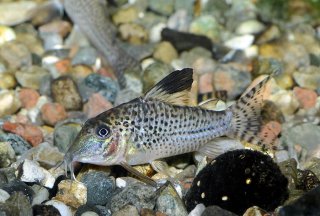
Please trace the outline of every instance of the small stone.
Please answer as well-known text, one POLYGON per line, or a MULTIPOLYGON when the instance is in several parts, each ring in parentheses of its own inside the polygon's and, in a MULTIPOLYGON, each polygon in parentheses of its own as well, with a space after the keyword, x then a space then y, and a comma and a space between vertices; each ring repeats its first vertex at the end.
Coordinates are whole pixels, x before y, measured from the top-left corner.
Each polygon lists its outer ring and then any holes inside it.
POLYGON ((256 34, 260 33, 265 30, 265 25, 258 21, 254 19, 250 20, 247 20, 243 22, 237 27, 235 31, 236 33, 241 35, 250 34, 256 34))
MULTIPOLYGON (((101 213, 100 209, 95 206, 89 204, 85 204, 85 205, 80 206, 77 210, 75 214, 75 216, 95 216, 106 215, 101 213)), ((107 214, 106 216, 108 216, 107 214)))
POLYGON ((4 117, 5 115, 9 115, 13 114, 21 107, 21 103, 17 95, 14 91, 3 90, 1 91, 0 89, 0 105, 1 103, 0 110, 0 117, 4 117))
POLYGON ((112 177, 108 177, 108 175, 104 172, 92 171, 83 175, 81 179, 80 180, 87 188, 87 204, 92 205, 106 205, 106 204, 111 198, 113 191, 115 187, 115 179, 112 177))
POLYGON ((26 46, 21 43, 20 43, 14 41, 6 43, 0 47, 0 55, 8 64, 10 69, 17 69, 23 67, 30 67, 32 64, 32 59, 31 54, 26 46))
POLYGON ((67 112, 65 110, 64 106, 58 103, 45 103, 41 108, 41 114, 43 121, 47 124, 51 126, 53 126, 58 122, 63 120, 67 118, 68 116, 67 112))
POLYGON ((256 206, 252 206, 254 207, 251 207, 248 209, 246 211, 243 215, 244 216, 256 216, 263 215, 267 214, 267 212, 256 206))
POLYGON ((11 163, 15 161, 15 154, 14 150, 11 146, 10 143, 6 142, 0 142, 0 168, 8 167, 11 163))
MULTIPOLYGON (((181 32, 188 32, 192 19, 192 18, 188 12, 188 11, 182 9, 178 9, 174 14, 170 15, 169 19, 167 24, 169 29, 175 30, 181 32)), ((184 1, 183 1, 184 3, 186 2, 184 1)), ((193 1, 195 0, 190 0, 193 1)), ((178 2, 177 0, 176 3, 178 2)))
POLYGON ((77 87, 74 81, 69 77, 61 77, 59 78, 54 80, 51 85, 51 90, 54 101, 61 104, 65 107, 66 110, 81 110, 82 106, 82 100, 77 87))
POLYGON ((7 167, 9 168, 1 168, 0 171, 0 185, 4 185, 10 182, 12 182, 16 180, 16 176, 15 173, 16 169, 12 167, 7 167))
POLYGON ((13 148, 16 154, 17 155, 21 155, 26 152, 26 151, 32 147, 29 143, 24 140, 21 136, 15 134, 9 133, 7 134, 0 134, 0 141, 2 142, 6 142, 10 143, 10 144, 13 148))
POLYGON ((161 32, 166 28, 166 24, 164 23, 159 23, 153 26, 152 27, 149 32, 149 41, 153 43, 157 43, 161 41, 161 32))
POLYGON ((172 14, 172 13, 174 9, 174 1, 166 0, 160 2, 156 0, 150 0, 149 3, 149 5, 150 9, 164 15, 168 15, 172 14))
POLYGON ((54 65, 57 73, 56 76, 54 74, 53 77, 59 77, 60 75, 64 75, 70 72, 71 68, 71 60, 67 58, 66 59, 62 59, 57 61, 54 65))
POLYGON ((299 107, 299 103, 292 91, 291 91, 282 90, 272 95, 271 96, 270 98, 282 112, 283 114, 290 115, 294 113, 298 108, 299 107))
POLYGON ((172 70, 172 68, 166 64, 160 62, 156 62, 152 64, 145 69, 143 77, 143 91, 145 92, 151 88, 157 83, 170 73, 172 70))
POLYGON ((183 216, 188 214, 186 210, 183 202, 180 198, 175 189, 170 183, 166 188, 163 189, 161 193, 157 199, 156 204, 156 208, 157 210, 166 214, 169 215, 183 216))
POLYGON ((295 87, 293 90, 294 93, 300 104, 300 105, 303 109, 307 109, 312 108, 316 105, 317 98, 317 94, 315 91, 298 87, 295 87))
POLYGON ((32 205, 32 206, 37 205, 39 205, 44 202, 44 201, 49 199, 49 192, 47 188, 40 186, 35 184, 35 185, 32 186, 33 191, 34 189, 35 194, 33 198, 32 205))
POLYGON ((296 188, 297 180, 297 176, 298 172, 297 168, 297 164, 296 160, 292 158, 285 161, 279 163, 279 167, 281 171, 286 177, 288 180, 288 188, 290 192, 296 188))
POLYGON ((68 122, 56 125, 55 128, 53 136, 54 136, 54 145, 58 147, 61 152, 66 152, 71 142, 72 144, 74 140, 81 129, 81 126, 80 121, 78 122, 68 122))
POLYGON ((127 41, 132 44, 136 44, 137 45, 142 44, 148 41, 148 32, 141 26, 137 24, 133 23, 124 23, 126 24, 121 24, 119 28, 120 38, 126 41, 127 41))
POLYGON ((82 85, 80 85, 80 92, 84 99, 89 99, 92 93, 99 93, 109 101, 112 103, 113 102, 114 102, 119 88, 117 82, 108 77, 105 77, 99 74, 93 73, 86 77, 83 82, 84 88, 82 88, 81 89, 82 85))
POLYGON ((18 173, 19 179, 24 182, 30 182, 28 183, 38 182, 43 186, 47 187, 48 188, 52 188, 54 184, 55 180, 55 178, 46 170, 38 165, 36 162, 26 159, 20 166, 18 173))
POLYGON ((271 25, 270 27, 261 34, 257 40, 257 44, 263 44, 279 38, 280 38, 281 34, 281 32, 278 26, 274 25, 271 25))
POLYGON ((213 92, 214 89, 212 84, 213 74, 214 73, 206 73, 202 75, 201 75, 199 79, 199 85, 198 83, 199 93, 202 94, 213 92))
POLYGON ((312 171, 318 178, 319 180, 320 178, 320 158, 314 157, 312 157, 304 166, 304 168, 312 171))
POLYGON ((292 89, 292 88, 294 84, 294 82, 292 76, 289 74, 284 73, 282 74, 281 74, 275 77, 275 79, 278 85, 282 88, 288 90, 288 89, 292 89))
POLYGON ((15 75, 15 76, 17 80, 20 85, 26 88, 36 89, 36 90, 40 88, 40 85, 43 78, 44 77, 48 75, 48 72, 44 69, 38 66, 32 66, 26 69, 22 69, 16 72, 15 75))
POLYGON ((306 68, 300 68, 302 69, 298 71, 293 73, 293 77, 296 83, 301 87, 313 90, 317 90, 319 88, 320 78, 320 67, 310 66, 306 68))
POLYGON ((84 106, 84 111, 88 117, 88 118, 92 118, 103 112, 108 110, 112 108, 113 107, 111 103, 107 100, 99 93, 95 93, 93 94, 92 94, 88 101, 84 106))
POLYGON ((153 56, 154 58, 168 64, 170 64, 172 60, 178 58, 178 54, 174 47, 171 44, 171 43, 165 41, 160 43, 156 46, 153 56))
POLYGON ((21 193, 27 197, 28 201, 29 204, 29 202, 31 203, 33 199, 34 193, 34 191, 29 186, 22 182, 17 180, 16 180, 6 183, 8 184, 1 185, 0 189, 4 190, 12 196, 12 195, 16 194, 21 193))
POLYGON ((220 33, 222 28, 215 18, 213 16, 209 15, 202 15, 193 20, 190 26, 190 33, 192 33, 206 36, 215 42, 219 42, 220 40, 220 33))
POLYGON ((0 189, 0 203, 4 203, 6 200, 10 198, 10 194, 8 193, 4 190, 0 189))
POLYGON ((196 205, 196 206, 192 211, 191 210, 188 216, 198 216, 202 215, 203 211, 204 212, 206 208, 203 204, 200 204, 196 205))
POLYGON ((8 200, 7 199, 5 203, 0 203, 0 214, 6 216, 6 215, 25 216, 32 216, 32 208, 30 203, 28 199, 23 193, 19 192, 13 192, 8 200))
POLYGON ((34 215, 38 216, 36 215, 51 216, 61 216, 61 215, 58 209, 56 208, 52 205, 45 205, 35 204, 37 205, 33 205, 32 210, 33 208, 33 215, 34 215))
POLYGON ((0 17, 0 24, 3 25, 7 25, 11 26, 12 25, 16 25, 22 23, 26 21, 30 18, 30 12, 37 7, 37 3, 36 2, 28 1, 20 1, 18 2, 1 2, 0 11, 1 16, 0 17), (13 14, 12 11, 16 11, 13 14))
POLYGON ((97 50, 92 47, 83 47, 79 49, 79 50, 73 58, 72 61, 72 65, 77 65, 81 64, 89 66, 92 66, 96 64, 96 61, 98 57, 97 50))
POLYGON ((16 39, 16 35, 14 31, 10 28, 6 26, 0 26, 0 45, 6 44, 5 43, 16 39))
POLYGON ((30 143, 32 146, 36 146, 42 142, 43 140, 43 135, 41 130, 36 126, 29 124, 18 123, 4 122, 3 126, 3 130, 16 134, 20 136, 30 143))
POLYGON ((298 170, 298 181, 296 187, 296 188, 300 190, 309 191, 315 188, 320 185, 320 182, 316 175, 310 170, 298 170))
POLYGON ((295 201, 288 205, 282 207, 279 212, 279 216, 290 216, 311 215, 318 215, 320 211, 320 186, 318 186, 318 187, 306 193, 301 197, 295 201))
POLYGON ((133 6, 128 6, 130 7, 124 7, 117 11, 112 17, 113 22, 117 25, 125 23, 129 23, 133 22, 138 18, 139 12, 137 8, 133 6))
POLYGON ((72 212, 71 208, 62 202, 61 202, 57 200, 50 200, 46 202, 45 205, 50 206, 52 206, 58 210, 61 216, 71 216, 73 215, 72 212))
POLYGON ((17 82, 13 74, 9 73, 0 73, 0 89, 10 89, 14 88, 17 84, 17 82))
POLYGON ((254 36, 249 34, 245 34, 247 35, 237 36, 226 41, 224 43, 225 46, 231 49, 238 50, 244 50, 251 46, 254 40, 254 36))
POLYGON ((34 89, 22 88, 19 92, 19 97, 23 108, 29 109, 35 106, 37 103, 40 96, 38 92, 35 90, 34 89))
POLYGON ((113 213, 112 216, 139 216, 139 213, 136 207, 132 205, 127 205, 125 206, 118 211, 113 213))
POLYGON ((202 216, 213 216, 217 215, 222 216, 235 216, 237 215, 233 213, 218 206, 212 205, 214 206, 211 206, 207 207, 201 215, 202 216))
POLYGON ((125 206, 129 204, 133 205, 139 210, 142 208, 147 208, 152 209, 155 205, 156 194, 155 193, 155 188, 145 185, 141 183, 132 183, 134 184, 130 184, 126 187, 120 192, 114 195, 111 199, 110 204, 111 210, 112 212, 116 212, 123 208, 125 206))
POLYGON ((59 183, 58 188, 59 186, 58 192, 54 199, 62 202, 66 204, 75 208, 77 208, 87 202, 87 189, 85 185, 83 183, 69 180, 64 180, 59 183))
POLYGON ((43 25, 39 27, 39 32, 40 34, 47 33, 56 33, 60 35, 60 36, 64 38, 65 36, 71 32, 71 28, 72 28, 70 23, 66 21, 60 20, 56 20, 49 23, 43 25))

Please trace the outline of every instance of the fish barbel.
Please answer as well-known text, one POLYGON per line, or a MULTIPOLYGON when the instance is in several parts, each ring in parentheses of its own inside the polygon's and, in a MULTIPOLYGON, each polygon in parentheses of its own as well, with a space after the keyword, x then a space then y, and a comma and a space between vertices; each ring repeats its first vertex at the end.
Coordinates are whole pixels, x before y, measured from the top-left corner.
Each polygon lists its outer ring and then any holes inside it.
POLYGON ((262 130, 260 115, 263 99, 263 90, 270 77, 263 80, 244 95, 234 104, 225 110, 221 111, 215 111, 199 107, 186 106, 186 102, 193 80, 193 69, 186 68, 182 70, 174 71, 162 80, 143 96, 104 112, 86 122, 76 139, 67 152, 64 159, 65 163, 70 165, 73 161, 102 165, 121 165, 130 170, 130 166, 139 164, 152 163, 158 159, 164 158, 185 153, 197 151, 212 158, 218 155, 225 146, 219 146, 215 139, 222 136, 238 139, 262 146, 266 148, 274 148, 273 137, 270 140, 271 130, 262 130))

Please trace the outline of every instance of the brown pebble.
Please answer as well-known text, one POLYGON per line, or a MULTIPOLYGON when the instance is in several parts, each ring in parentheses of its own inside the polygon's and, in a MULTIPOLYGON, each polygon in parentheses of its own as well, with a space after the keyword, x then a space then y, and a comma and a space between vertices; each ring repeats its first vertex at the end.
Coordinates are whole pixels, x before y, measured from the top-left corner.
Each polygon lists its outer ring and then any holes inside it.
POLYGON ((95 93, 93 94, 92 94, 88 101, 84 106, 84 111, 87 115, 89 119, 90 118, 94 117, 103 112, 112 108, 112 104, 99 93, 95 93))
POLYGON ((41 130, 36 126, 28 124, 18 123, 13 123, 6 121, 8 122, 4 122, 3 126, 3 130, 16 134, 20 136, 30 143, 32 146, 36 146, 42 142, 43 140, 43 135, 41 130))
POLYGON ((72 28, 70 23, 66 21, 58 20, 56 20, 46 24, 39 27, 39 32, 42 33, 58 33, 59 35, 63 37, 67 36, 67 34, 69 34, 72 28))
POLYGON ((316 105, 317 98, 317 94, 316 92, 312 90, 299 87, 295 87, 293 90, 294 93, 299 102, 301 108, 307 109, 312 108, 316 105))
POLYGON ((19 97, 23 107, 27 109, 29 109, 33 107, 37 104, 38 98, 39 100, 40 95, 36 90, 27 88, 22 88, 19 93, 19 97))
POLYGON ((41 109, 41 113, 43 121, 48 125, 53 126, 58 122, 67 118, 68 116, 68 115, 65 109, 61 104, 57 103, 47 103, 43 105, 41 109))

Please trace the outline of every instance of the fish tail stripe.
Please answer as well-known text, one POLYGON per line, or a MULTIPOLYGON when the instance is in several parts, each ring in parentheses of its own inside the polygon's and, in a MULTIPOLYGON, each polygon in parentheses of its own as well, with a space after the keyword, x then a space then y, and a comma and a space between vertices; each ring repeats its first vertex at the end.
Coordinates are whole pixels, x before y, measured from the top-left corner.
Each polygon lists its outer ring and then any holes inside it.
POLYGON ((263 97, 264 89, 267 83, 270 79, 270 77, 267 77, 254 87, 250 91, 244 95, 233 105, 229 108, 232 112, 233 115, 227 136, 234 138, 237 138, 244 141, 261 146, 266 149, 275 149, 275 141, 277 137, 272 131, 273 130, 263 127, 262 123, 261 112, 263 104, 263 97))

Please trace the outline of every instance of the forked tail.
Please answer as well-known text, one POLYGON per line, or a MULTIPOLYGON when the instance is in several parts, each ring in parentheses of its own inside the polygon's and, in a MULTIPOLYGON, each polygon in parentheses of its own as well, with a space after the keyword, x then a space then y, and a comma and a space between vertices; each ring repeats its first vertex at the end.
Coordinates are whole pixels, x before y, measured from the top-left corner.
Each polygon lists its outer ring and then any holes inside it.
POLYGON ((270 79, 270 75, 254 87, 248 92, 244 95, 234 104, 229 108, 232 111, 233 115, 229 132, 226 134, 230 137, 235 138, 254 144, 258 145, 262 147, 262 149, 276 149, 275 142, 277 135, 269 128, 263 126, 262 123, 261 112, 263 104, 263 96, 265 88, 267 83, 270 79))

